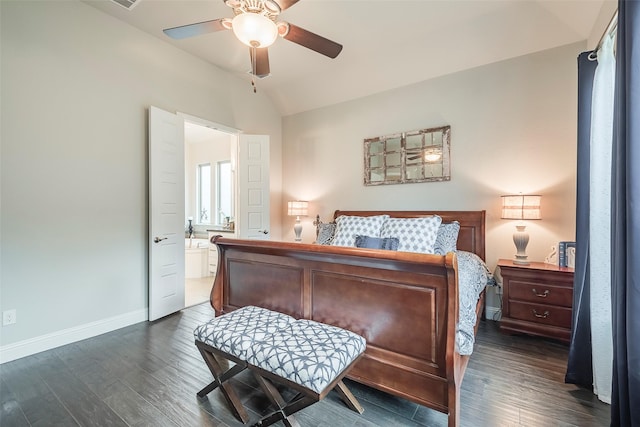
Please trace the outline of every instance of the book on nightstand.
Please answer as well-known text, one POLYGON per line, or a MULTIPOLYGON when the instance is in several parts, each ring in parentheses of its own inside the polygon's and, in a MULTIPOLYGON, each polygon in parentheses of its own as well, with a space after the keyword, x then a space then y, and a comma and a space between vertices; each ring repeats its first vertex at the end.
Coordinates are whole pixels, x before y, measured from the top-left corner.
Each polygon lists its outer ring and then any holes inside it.
MULTIPOLYGON (((569 258, 571 258, 571 264, 575 263, 575 249, 576 241, 560 241, 558 244, 558 263, 559 267, 568 267, 569 265, 569 258), (571 254, 571 256, 568 255, 571 254)), ((569 266, 572 267, 574 267, 574 265, 569 266)))

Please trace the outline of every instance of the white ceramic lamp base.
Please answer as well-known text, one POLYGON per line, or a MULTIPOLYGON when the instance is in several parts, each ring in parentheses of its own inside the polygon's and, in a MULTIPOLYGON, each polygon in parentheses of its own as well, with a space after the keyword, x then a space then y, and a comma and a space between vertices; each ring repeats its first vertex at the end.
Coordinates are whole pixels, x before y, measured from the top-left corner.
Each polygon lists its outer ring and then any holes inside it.
POLYGON ((529 261, 527 259, 526 250, 529 240, 529 235, 525 231, 526 225, 517 225, 516 227, 517 231, 514 233, 513 238, 517 251, 515 255, 515 259, 513 261, 514 264, 525 265, 529 265, 529 261))
POLYGON ((301 225, 299 216, 297 216, 295 226, 294 224, 295 241, 297 242, 301 242, 302 225, 301 225))

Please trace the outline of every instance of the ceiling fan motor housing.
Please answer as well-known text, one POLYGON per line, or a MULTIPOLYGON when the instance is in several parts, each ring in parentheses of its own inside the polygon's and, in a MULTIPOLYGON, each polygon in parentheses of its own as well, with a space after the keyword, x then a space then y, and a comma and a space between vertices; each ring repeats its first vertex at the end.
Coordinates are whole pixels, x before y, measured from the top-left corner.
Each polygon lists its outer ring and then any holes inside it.
POLYGON ((251 13, 262 14, 273 20, 281 13, 281 6, 273 0, 225 0, 225 4, 233 9, 235 14, 246 13, 251 13))

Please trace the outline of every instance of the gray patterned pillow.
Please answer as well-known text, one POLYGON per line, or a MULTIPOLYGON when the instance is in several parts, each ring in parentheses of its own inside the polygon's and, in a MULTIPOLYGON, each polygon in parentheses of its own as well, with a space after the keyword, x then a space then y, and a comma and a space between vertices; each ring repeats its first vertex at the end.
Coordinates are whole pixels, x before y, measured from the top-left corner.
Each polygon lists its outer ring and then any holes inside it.
POLYGON ((382 226, 381 237, 395 237, 399 238, 399 251, 434 254, 434 246, 438 230, 442 220, 440 216, 434 215, 434 216, 418 218, 387 218, 382 226))
POLYGON ((438 230, 436 241, 434 247, 434 254, 444 255, 450 252, 457 252, 457 241, 460 228, 460 225, 458 221, 452 221, 454 222, 441 224, 438 230))
POLYGON ((355 237, 358 235, 363 235, 375 237, 380 237, 380 234, 384 220, 388 218, 388 215, 380 215, 376 216, 363 217, 359 216, 339 216, 336 220, 336 230, 334 238, 330 245, 339 246, 344 246, 355 247, 355 237))
POLYGON ((316 244, 326 245, 330 245, 335 235, 336 223, 332 222, 333 223, 322 223, 318 224, 318 234, 316 240, 316 244))
POLYGON ((357 235, 355 241, 355 246, 359 248, 380 249, 397 251, 399 244, 399 238, 380 238, 367 236, 357 235))

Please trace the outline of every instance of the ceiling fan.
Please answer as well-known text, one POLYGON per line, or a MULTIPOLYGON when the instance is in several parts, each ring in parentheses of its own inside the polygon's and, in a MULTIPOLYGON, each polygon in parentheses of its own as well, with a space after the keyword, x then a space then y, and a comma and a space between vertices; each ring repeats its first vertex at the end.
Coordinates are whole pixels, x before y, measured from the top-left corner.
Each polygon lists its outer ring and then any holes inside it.
POLYGON ((260 78, 268 76, 270 72, 268 52, 266 48, 274 43, 278 36, 322 54, 330 58, 335 58, 342 51, 342 45, 287 22, 277 20, 280 13, 297 3, 300 0, 223 0, 226 5, 232 8, 235 16, 231 18, 221 18, 187 25, 164 29, 164 33, 175 40, 225 30, 232 30, 238 39, 250 48, 251 66, 251 74, 260 78))

